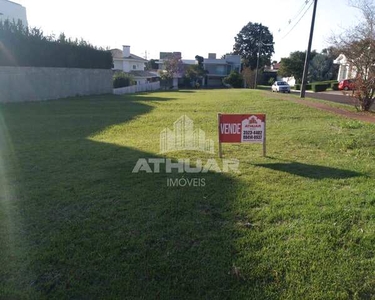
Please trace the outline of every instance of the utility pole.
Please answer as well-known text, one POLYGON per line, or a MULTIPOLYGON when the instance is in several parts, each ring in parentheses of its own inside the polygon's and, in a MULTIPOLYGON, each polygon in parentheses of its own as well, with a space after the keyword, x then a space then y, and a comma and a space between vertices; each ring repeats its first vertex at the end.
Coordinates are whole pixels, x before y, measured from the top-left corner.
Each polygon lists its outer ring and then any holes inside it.
POLYGON ((257 60, 256 71, 255 78, 254 89, 258 88, 257 87, 258 73, 258 72, 260 56, 261 47, 262 43, 262 24, 260 24, 260 34, 258 50, 257 60))
POLYGON ((309 65, 311 52, 312 43, 314 30, 316 13, 317 5, 318 0, 312 0, 316 2, 314 2, 314 7, 313 11, 311 27, 309 40, 308 47, 306 54, 302 82, 301 90, 300 94, 300 98, 305 98, 306 88, 306 84, 308 72, 309 65))

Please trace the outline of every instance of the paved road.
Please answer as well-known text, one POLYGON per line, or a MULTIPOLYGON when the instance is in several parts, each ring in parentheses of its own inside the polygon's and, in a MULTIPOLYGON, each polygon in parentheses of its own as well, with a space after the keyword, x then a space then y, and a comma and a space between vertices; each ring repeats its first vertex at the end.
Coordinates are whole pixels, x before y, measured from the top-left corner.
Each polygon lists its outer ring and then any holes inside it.
MULTIPOLYGON (((306 97, 318 99, 323 100, 330 101, 343 104, 351 105, 355 104, 353 102, 353 98, 350 97, 345 95, 340 91, 331 91, 329 92, 321 92, 317 93, 311 92, 306 92, 306 97)), ((293 94, 299 94, 299 91, 292 91, 293 94)))
POLYGON ((314 102, 307 99, 302 99, 295 97, 290 97, 289 94, 271 94, 276 99, 280 99, 291 101, 299 104, 326 111, 349 118, 362 121, 373 123, 375 124, 375 114, 371 113, 359 112, 350 111, 344 108, 333 107, 326 103, 322 102, 314 102))

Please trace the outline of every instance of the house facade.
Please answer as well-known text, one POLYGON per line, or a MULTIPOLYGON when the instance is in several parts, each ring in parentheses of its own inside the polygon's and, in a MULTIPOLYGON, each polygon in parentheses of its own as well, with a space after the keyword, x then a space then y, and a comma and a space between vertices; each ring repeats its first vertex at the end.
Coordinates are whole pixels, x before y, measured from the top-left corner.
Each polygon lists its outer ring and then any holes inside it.
MULTIPOLYGON (((203 68, 207 71, 207 75, 202 79, 202 86, 211 87, 219 87, 223 86, 223 79, 229 75, 233 71, 241 72, 241 57, 238 55, 227 55, 221 59, 217 59, 215 53, 209 53, 208 58, 204 58, 203 64, 203 68)), ((159 61, 157 63, 159 66, 159 71, 165 70, 165 60, 171 57, 174 57, 179 59, 181 63, 181 71, 175 74, 173 80, 173 88, 176 89, 178 88, 178 84, 182 82, 182 79, 184 75, 184 71, 191 65, 195 65, 199 63, 194 59, 182 59, 181 52, 161 52, 159 61)))
POLYGON ((133 76, 135 81, 137 85, 144 84, 151 82, 156 81, 158 77, 156 73, 145 71, 145 65, 147 62, 147 60, 141 57, 135 55, 130 52, 130 46, 124 45, 123 50, 117 49, 112 49, 111 51, 113 59, 113 71, 121 71, 129 74, 133 76))
POLYGON ((27 27, 28 25, 26 13, 26 8, 19 4, 11 1, 5 0, 0 0, 0 21, 3 21, 8 20, 12 22, 16 22, 21 21, 24 26, 27 27))
POLYGON ((221 59, 216 59, 216 53, 209 53, 207 58, 204 59, 203 64, 204 69, 207 71, 207 75, 203 83, 203 86, 212 87, 219 87, 223 85, 223 79, 229 75, 233 71, 241 72, 241 55, 226 55, 221 59))
POLYGON ((338 78, 336 79, 339 81, 346 79, 352 79, 356 77, 357 73, 356 68, 350 64, 344 54, 340 54, 339 57, 334 60, 334 64, 338 64, 339 66, 338 78))

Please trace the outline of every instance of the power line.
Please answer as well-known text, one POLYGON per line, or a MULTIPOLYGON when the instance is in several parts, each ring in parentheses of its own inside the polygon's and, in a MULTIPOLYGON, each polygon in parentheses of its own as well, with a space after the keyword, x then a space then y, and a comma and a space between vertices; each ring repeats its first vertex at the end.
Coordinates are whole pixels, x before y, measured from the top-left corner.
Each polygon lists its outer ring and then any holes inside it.
POLYGON ((309 0, 304 0, 304 2, 298 11, 292 18, 288 20, 288 24, 282 29, 281 28, 277 31, 279 32, 283 32, 295 21, 307 6, 307 4, 311 1, 309 0))
POLYGON ((292 18, 293 22, 296 18, 297 19, 300 14, 307 6, 310 1, 311 0, 305 0, 297 14, 292 18))
POLYGON ((297 22, 282 38, 283 40, 286 36, 290 35, 289 34, 299 23, 309 10, 311 7, 313 3, 314 5, 314 1, 312 1, 310 5, 305 11, 301 17, 297 22))

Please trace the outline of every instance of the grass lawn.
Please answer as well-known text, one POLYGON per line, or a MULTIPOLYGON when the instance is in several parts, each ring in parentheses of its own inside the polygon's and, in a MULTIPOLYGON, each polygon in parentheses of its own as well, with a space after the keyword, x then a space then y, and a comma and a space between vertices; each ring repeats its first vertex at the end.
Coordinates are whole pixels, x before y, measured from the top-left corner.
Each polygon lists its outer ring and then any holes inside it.
MULTIPOLYGON (((272 98, 266 92, 246 90, 203 90, 144 94, 128 96, 103 96, 31 103, 0 105, 0 299, 318 299, 370 299, 375 297, 375 126, 347 119, 297 104, 272 98), (166 127, 172 129, 174 121, 186 113, 214 142, 217 154, 217 112, 238 113, 263 112, 267 114, 268 158, 261 157, 261 145, 224 145, 224 157, 240 159, 240 174, 211 172, 199 175, 131 173, 138 159, 163 157, 159 154, 159 132, 166 127), (205 187, 168 187, 166 183, 169 177, 177 178, 204 177, 205 187)), ((167 153, 167 158, 209 159, 218 155, 192 151, 167 153)))

